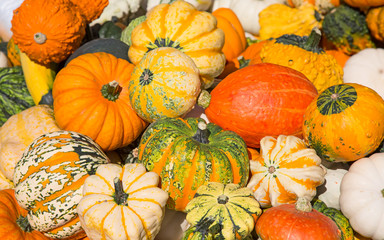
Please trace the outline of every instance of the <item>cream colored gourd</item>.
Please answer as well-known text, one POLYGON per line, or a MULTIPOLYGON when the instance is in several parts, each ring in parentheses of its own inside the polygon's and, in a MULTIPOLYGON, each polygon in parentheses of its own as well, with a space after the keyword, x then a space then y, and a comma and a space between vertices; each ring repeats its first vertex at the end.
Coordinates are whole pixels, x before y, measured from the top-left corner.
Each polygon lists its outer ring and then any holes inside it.
POLYGON ((263 138, 260 142, 260 155, 254 160, 250 160, 250 164, 252 176, 247 186, 253 190, 255 198, 258 200, 262 208, 270 207, 288 203, 295 203, 298 197, 303 197, 310 201, 316 195, 316 187, 323 183, 326 170, 321 164, 321 160, 316 154, 315 149, 307 148, 303 140, 294 136, 288 136, 280 135, 277 139, 269 136, 263 138))
POLYGON ((340 199, 340 187, 343 176, 347 173, 347 169, 338 168, 340 169, 327 169, 327 172, 325 176, 325 182, 317 188, 317 198, 324 202, 328 207, 336 208, 336 209, 340 210, 339 197, 340 199))
POLYGON ((19 7, 23 0, 1 0, 0 3, 0 38, 4 40, 5 41, 9 41, 12 36, 11 26, 12 26, 11 22, 13 15, 13 10, 14 10, 19 7))
POLYGON ((143 164, 126 164, 123 166, 115 164, 105 164, 98 167, 96 174, 87 178, 84 183, 83 188, 83 196, 77 207, 78 212, 82 226, 89 238, 93 240, 104 239, 154 239, 159 231, 164 215, 164 208, 168 198, 168 194, 158 187, 160 180, 159 176, 153 172, 147 172, 143 164))
POLYGON ((0 129, 0 189, 8 188, 12 186, 11 182, 13 178, 14 169, 18 161, 29 144, 33 142, 34 139, 46 133, 61 130, 57 125, 53 116, 53 109, 47 105, 36 105, 10 117, 0 129))
POLYGON ((359 159, 353 163, 348 171, 344 176, 341 183, 340 196, 340 207, 343 214, 348 218, 353 229, 362 236, 376 240, 384 239, 384 157, 384 153, 376 153, 368 157, 359 159))

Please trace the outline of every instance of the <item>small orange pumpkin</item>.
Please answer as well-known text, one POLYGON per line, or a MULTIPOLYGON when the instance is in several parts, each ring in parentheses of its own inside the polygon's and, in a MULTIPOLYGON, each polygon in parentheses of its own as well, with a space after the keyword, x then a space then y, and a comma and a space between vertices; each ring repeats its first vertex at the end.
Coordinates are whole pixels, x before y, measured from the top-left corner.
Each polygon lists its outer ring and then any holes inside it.
POLYGON ((366 19, 367 25, 370 31, 371 35, 380 41, 384 41, 384 6, 380 6, 378 7, 370 8, 367 13, 366 15, 366 19))
POLYGON ((233 59, 232 60, 232 61, 237 69, 238 69, 251 65, 252 65, 263 62, 261 60, 260 54, 262 47, 268 40, 261 40, 257 42, 250 45, 237 57, 233 59))
POLYGON ((96 0, 91 1, 77 0, 70 0, 79 10, 85 19, 86 22, 89 23, 98 18, 102 13, 105 7, 108 5, 109 1, 107 0, 96 0))

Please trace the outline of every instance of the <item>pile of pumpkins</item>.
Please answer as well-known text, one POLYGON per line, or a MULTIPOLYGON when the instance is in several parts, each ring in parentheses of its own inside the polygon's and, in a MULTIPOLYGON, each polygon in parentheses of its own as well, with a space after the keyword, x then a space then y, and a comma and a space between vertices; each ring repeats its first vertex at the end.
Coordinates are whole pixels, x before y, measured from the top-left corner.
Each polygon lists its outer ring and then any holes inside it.
POLYGON ((10 35, 3 34, 0 49, 0 236, 4 239, 158 239, 249 239, 321 239, 325 240, 384 239, 384 15, 384 0, 287 0, 166 0, 109 1, 105 0, 24 0, 12 9, 10 35))

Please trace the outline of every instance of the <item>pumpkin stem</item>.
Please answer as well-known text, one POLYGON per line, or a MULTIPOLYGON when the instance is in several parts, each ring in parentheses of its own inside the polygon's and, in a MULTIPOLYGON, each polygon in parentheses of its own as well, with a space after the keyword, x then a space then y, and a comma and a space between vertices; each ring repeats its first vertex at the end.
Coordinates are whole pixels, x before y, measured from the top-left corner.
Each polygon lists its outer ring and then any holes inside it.
POLYGON ((16 219, 16 221, 17 225, 23 230, 21 231, 28 232, 32 232, 33 230, 29 222, 27 217, 25 216, 18 216, 20 217, 16 219))
POLYGON ((223 195, 218 196, 217 200, 219 204, 225 204, 229 201, 229 197, 225 195, 221 194, 223 195))
POLYGON ((46 35, 40 32, 36 33, 34 35, 34 41, 39 44, 43 44, 45 43, 47 39, 46 35))
POLYGON ((209 106, 211 98, 211 97, 210 93, 206 90, 202 90, 199 95, 197 100, 197 104, 203 108, 205 109, 209 106))
POLYGON ((307 40, 304 44, 303 49, 307 50, 308 51, 313 51, 313 49, 317 48, 319 45, 321 38, 321 30, 320 32, 319 28, 315 27, 316 28, 313 28, 307 40))
POLYGON ((122 88, 116 80, 113 80, 107 84, 103 85, 101 90, 102 96, 110 101, 115 101, 118 99, 119 95, 122 90, 122 88))
POLYGON ((114 180, 115 193, 114 198, 115 202, 119 205, 123 205, 127 206, 127 200, 129 195, 128 194, 124 192, 122 182, 118 177, 115 177, 114 180))
POLYGON ((303 212, 310 212, 312 211, 312 207, 310 201, 309 202, 306 198, 302 197, 299 197, 296 202, 295 205, 296 210, 303 212))
POLYGON ((199 142, 204 144, 208 144, 209 142, 208 138, 209 138, 210 133, 208 129, 207 128, 207 124, 204 122, 198 122, 198 126, 197 130, 195 134, 192 138, 199 142))

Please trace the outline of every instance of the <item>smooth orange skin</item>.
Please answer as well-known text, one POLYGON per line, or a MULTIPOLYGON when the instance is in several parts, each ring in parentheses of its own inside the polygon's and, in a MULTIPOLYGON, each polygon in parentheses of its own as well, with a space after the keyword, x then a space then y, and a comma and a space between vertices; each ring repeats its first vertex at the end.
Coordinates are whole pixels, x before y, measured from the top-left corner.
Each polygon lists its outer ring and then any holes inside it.
POLYGON ((269 63, 261 63, 240 69, 227 76, 212 90, 210 103, 205 113, 210 121, 220 126, 224 129, 233 131, 240 135, 245 141, 248 147, 258 148, 263 137, 268 136, 289 135, 302 136, 302 130, 303 116, 306 109, 310 103, 317 95, 317 91, 313 84, 301 73, 291 68, 269 63))

